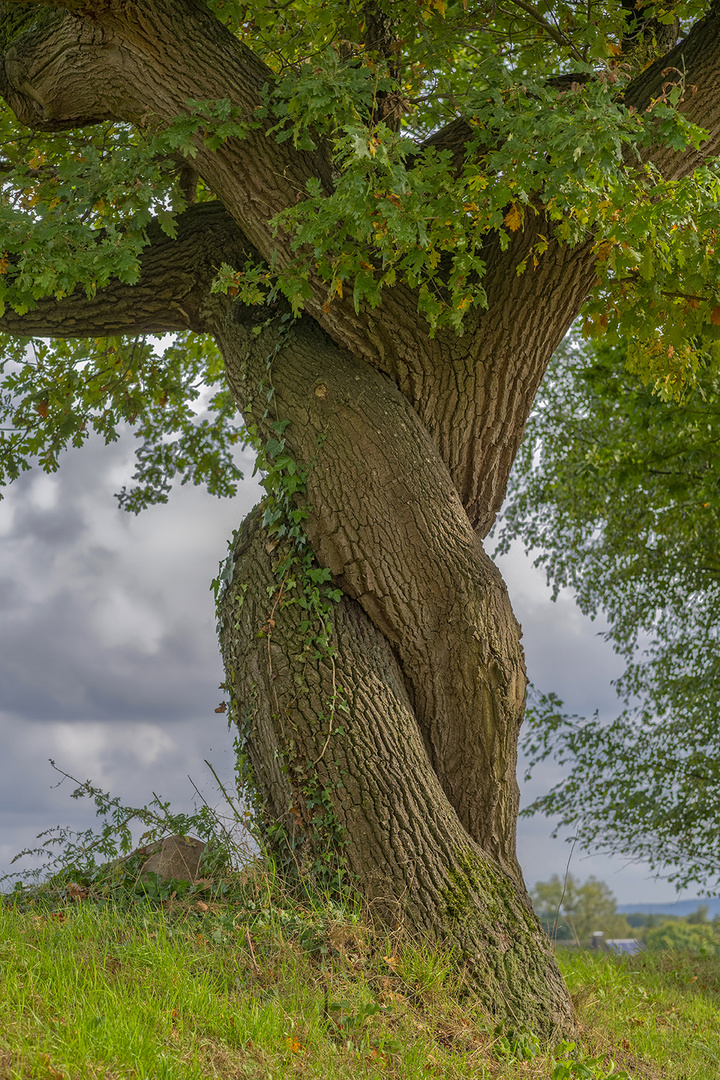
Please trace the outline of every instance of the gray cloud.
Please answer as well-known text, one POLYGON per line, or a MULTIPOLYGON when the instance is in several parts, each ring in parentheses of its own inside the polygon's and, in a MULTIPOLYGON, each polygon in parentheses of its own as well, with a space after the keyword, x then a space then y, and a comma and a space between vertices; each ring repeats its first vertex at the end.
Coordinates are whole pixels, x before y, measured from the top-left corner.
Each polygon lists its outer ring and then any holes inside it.
MULTIPOLYGON (((169 505, 154 507, 135 518, 118 511, 113 495, 132 473, 132 441, 124 439, 108 448, 96 443, 67 455, 57 475, 27 474, 9 489, 0 506, 0 736, 0 875, 8 870, 11 856, 43 829, 60 823, 86 829, 94 820, 92 806, 70 799, 71 784, 60 784, 46 761, 50 757, 80 780, 89 779, 131 804, 142 805, 156 792, 186 810, 194 800, 188 772, 212 800, 216 795, 203 759, 209 758, 225 781, 232 778, 231 738, 223 716, 215 714, 222 674, 215 634, 215 615, 209 585, 226 550, 226 539, 258 498, 258 484, 247 479, 235 501, 219 501, 190 486, 173 491, 169 505)), ((566 594, 553 606, 542 575, 516 550, 501 563, 522 628, 530 677, 541 689, 554 689, 574 712, 611 711, 615 705, 610 682, 622 669, 612 650, 596 636, 600 628, 582 617, 566 594)), ((676 897, 670 886, 649 882, 646 867, 625 867, 620 860, 588 859, 575 852, 572 869, 583 876, 592 872, 608 880, 622 902, 657 901, 676 897)), ((519 849, 529 883, 564 871, 569 849, 562 841, 549 840, 550 826, 543 818, 520 823, 519 849)), ((527 799, 553 782, 552 766, 533 780, 527 799)))

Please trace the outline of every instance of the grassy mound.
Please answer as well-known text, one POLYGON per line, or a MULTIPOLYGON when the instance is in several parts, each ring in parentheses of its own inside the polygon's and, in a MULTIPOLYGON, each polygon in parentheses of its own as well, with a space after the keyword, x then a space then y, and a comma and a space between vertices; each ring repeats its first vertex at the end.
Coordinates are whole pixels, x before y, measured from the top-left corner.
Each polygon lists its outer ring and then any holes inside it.
POLYGON ((608 1077, 708 1079, 719 1074, 720 963, 700 958, 644 956, 622 963, 605 956, 568 953, 560 957, 583 1031, 582 1043, 542 1049, 531 1033, 496 1028, 457 974, 450 957, 430 948, 372 930, 356 907, 287 894, 259 860, 239 874, 203 879, 192 887, 150 882, 110 893, 67 880, 5 898, 0 908, 0 1080, 74 1080, 85 1077, 112 1080, 194 1080, 299 1077, 345 1080, 356 1077, 392 1077, 400 1080, 522 1077, 555 1080, 604 1080, 608 1077))

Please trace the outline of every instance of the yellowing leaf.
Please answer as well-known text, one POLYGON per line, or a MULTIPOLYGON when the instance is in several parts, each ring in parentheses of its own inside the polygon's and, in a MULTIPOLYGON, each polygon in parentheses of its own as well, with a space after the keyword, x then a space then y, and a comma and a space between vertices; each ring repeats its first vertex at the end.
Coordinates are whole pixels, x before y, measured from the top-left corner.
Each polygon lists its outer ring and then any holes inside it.
POLYGON ((427 256, 427 262, 431 269, 435 269, 438 264, 440 260, 440 252, 435 248, 429 248, 427 256))
POLYGON ((510 231, 517 231, 522 225, 523 218, 521 211, 515 203, 513 203, 511 208, 504 218, 504 223, 510 231))
POLYGON ((446 0, 431 0, 430 7, 434 9, 444 18, 446 14, 446 0))
POLYGON ((716 306, 711 313, 710 319, 712 323, 717 326, 720 326, 720 306, 716 306))

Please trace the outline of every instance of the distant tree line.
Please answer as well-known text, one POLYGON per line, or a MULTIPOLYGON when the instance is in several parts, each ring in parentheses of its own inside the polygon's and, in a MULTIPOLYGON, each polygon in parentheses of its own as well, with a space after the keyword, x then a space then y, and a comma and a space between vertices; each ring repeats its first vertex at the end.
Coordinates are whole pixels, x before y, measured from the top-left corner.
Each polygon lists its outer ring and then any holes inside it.
POLYGON ((720 915, 709 921, 707 905, 700 905, 696 911, 687 916, 646 913, 621 914, 617 910, 616 900, 608 885, 592 876, 583 882, 569 873, 563 880, 556 873, 547 882, 538 882, 531 891, 533 905, 543 928, 551 939, 561 945, 590 946, 593 933, 601 932, 606 939, 635 938, 652 951, 666 950, 687 951, 696 955, 720 956, 720 915))

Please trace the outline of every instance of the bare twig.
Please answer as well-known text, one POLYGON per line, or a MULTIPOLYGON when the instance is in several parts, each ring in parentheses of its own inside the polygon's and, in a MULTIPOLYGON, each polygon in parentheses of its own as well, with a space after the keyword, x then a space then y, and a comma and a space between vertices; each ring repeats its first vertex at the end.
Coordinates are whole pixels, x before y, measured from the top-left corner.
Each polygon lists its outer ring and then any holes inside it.
POLYGON ((534 21, 545 30, 548 35, 558 44, 569 49, 573 57, 580 62, 584 61, 582 54, 578 51, 569 39, 552 25, 528 0, 511 0, 509 1, 529 14, 534 21))

